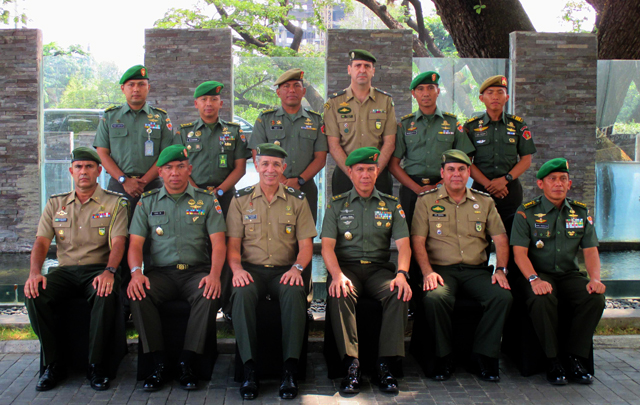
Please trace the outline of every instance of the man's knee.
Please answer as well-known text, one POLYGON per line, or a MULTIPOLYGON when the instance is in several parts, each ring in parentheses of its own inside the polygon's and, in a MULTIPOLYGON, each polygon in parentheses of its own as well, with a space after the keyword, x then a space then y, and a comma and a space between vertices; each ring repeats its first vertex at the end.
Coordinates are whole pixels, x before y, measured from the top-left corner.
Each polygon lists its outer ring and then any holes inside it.
POLYGON ((439 286, 435 289, 430 291, 425 292, 422 298, 422 303, 425 308, 442 307, 450 307, 452 308, 455 302, 455 296, 451 294, 445 289, 439 286))

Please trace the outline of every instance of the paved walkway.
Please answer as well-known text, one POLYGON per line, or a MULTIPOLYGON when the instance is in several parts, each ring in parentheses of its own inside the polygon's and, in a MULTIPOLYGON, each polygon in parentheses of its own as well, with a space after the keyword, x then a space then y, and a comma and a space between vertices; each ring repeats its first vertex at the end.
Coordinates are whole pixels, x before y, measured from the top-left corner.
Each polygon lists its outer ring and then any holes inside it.
MULTIPOLYGON (((473 375, 460 371, 450 381, 439 383, 425 378, 413 358, 409 357, 405 360, 404 366, 406 377, 400 381, 401 392, 397 395, 382 394, 365 379, 364 388, 360 394, 351 397, 341 396, 337 391, 339 380, 326 379, 326 366, 321 353, 309 353, 307 380, 300 385, 301 395, 293 401, 283 401, 277 395, 279 381, 271 380, 263 381, 259 397, 252 404, 271 404, 283 402, 290 404, 443 404, 640 404, 640 349, 597 349, 595 355, 597 380, 590 387, 573 384, 555 388, 546 383, 543 374, 522 378, 508 360, 501 359, 501 384, 489 383, 477 380, 473 375)), ((0 405, 19 404, 129 404, 133 405, 154 404, 234 404, 242 401, 238 393, 239 384, 233 381, 233 354, 220 355, 214 369, 212 380, 196 391, 189 392, 181 390, 175 382, 158 392, 148 393, 141 390, 141 383, 135 381, 136 356, 128 353, 120 367, 119 374, 108 391, 98 392, 91 389, 86 379, 80 374, 72 375, 59 388, 42 393, 35 392, 39 361, 38 354, 0 354, 0 405)))

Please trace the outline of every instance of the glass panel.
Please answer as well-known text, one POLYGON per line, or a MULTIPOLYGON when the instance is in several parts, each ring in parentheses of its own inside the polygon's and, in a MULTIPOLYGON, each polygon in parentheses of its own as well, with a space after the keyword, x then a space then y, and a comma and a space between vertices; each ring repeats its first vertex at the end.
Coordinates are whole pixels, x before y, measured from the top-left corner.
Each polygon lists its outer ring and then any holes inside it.
POLYGON ((596 230, 600 241, 613 242, 636 242, 640 241, 640 199, 640 163, 630 162, 596 162, 597 185, 596 202, 596 230))

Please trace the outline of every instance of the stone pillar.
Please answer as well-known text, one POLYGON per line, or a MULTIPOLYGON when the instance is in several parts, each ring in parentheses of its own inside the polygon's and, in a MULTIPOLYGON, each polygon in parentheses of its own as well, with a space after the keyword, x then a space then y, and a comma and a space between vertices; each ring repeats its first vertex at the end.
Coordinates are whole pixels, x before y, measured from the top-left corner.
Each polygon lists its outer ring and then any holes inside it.
MULTIPOLYGON (((370 51, 377 59, 372 85, 392 95, 395 105, 397 119, 411 112, 411 94, 409 88, 412 77, 412 48, 413 42, 411 30, 361 30, 329 29, 327 36, 326 67, 326 79, 327 95, 347 88, 350 84, 350 78, 347 73, 347 67, 350 62, 348 52, 353 49, 364 49, 370 51)), ((331 177, 336 164, 329 154, 326 169, 326 179, 327 195, 330 195, 331 177)))
POLYGON ((221 82, 225 86, 221 95, 223 105, 220 111, 220 117, 225 120, 232 120, 233 110, 233 75, 232 38, 230 29, 146 29, 145 34, 145 65, 149 71, 151 89, 148 100, 151 104, 166 110, 174 124, 174 132, 179 128, 179 124, 189 123, 198 118, 198 113, 194 106, 194 90, 202 82, 212 80, 221 82))
POLYGON ((595 199, 596 120, 597 44, 596 36, 591 34, 512 32, 510 36, 510 53, 513 81, 511 94, 515 114, 524 118, 530 129, 538 151, 534 156, 532 166, 521 178, 524 184, 525 200, 541 193, 535 183, 535 175, 541 164, 554 157, 564 157, 568 160, 573 184, 569 196, 585 203, 593 210, 595 199))
POLYGON ((39 161, 41 118, 43 114, 43 106, 41 98, 42 70, 42 32, 37 29, 0 29, 0 226, 0 252, 29 252, 35 239, 40 213, 40 182, 39 161))

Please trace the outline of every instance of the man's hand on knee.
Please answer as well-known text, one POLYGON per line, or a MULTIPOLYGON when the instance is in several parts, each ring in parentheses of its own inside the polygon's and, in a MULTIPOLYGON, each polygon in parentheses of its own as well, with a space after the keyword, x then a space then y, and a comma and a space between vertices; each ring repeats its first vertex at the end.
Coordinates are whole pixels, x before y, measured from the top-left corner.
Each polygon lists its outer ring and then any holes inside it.
POLYGON ((412 291, 408 283, 406 277, 402 273, 398 273, 395 279, 391 281, 390 285, 390 289, 392 293, 397 286, 398 294, 397 298, 402 300, 406 302, 411 300, 412 295, 412 291))
POLYGON ((42 288, 46 290, 47 279, 41 274, 37 274, 35 275, 30 275, 28 279, 25 283, 24 291, 27 298, 35 298, 39 296, 38 285, 42 281, 42 288))
POLYGON ((290 270, 283 274, 280 280, 281 284, 298 285, 302 286, 304 285, 302 276, 301 272, 297 269, 292 267, 290 270))
POLYGON ((136 300, 141 300, 146 297, 145 288, 150 290, 150 283, 149 278, 141 274, 133 273, 132 277, 127 289, 127 294, 130 299, 134 301, 136 300))
POLYGON ((346 299, 348 292, 354 293, 355 289, 350 279, 345 276, 342 272, 339 277, 333 278, 329 288, 329 295, 332 297, 341 298, 341 292, 346 299))
POLYGON ((439 284, 444 287, 444 281, 442 277, 437 273, 433 271, 427 275, 423 275, 423 291, 431 291, 437 288, 438 284, 439 284))
POLYGON ((221 284, 220 277, 215 275, 209 274, 201 279, 198 288, 200 289, 204 287, 203 296, 209 299, 215 299, 220 298, 221 294, 221 284))
POLYGON ((97 290, 97 295, 100 297, 106 297, 111 293, 113 289, 114 277, 113 273, 106 270, 101 274, 93 279, 93 283, 92 281, 93 288, 97 290))
POLYGON ((233 287, 243 287, 248 285, 252 282, 254 282, 254 281, 250 273, 243 269, 236 271, 233 272, 233 274, 232 283, 233 287))

